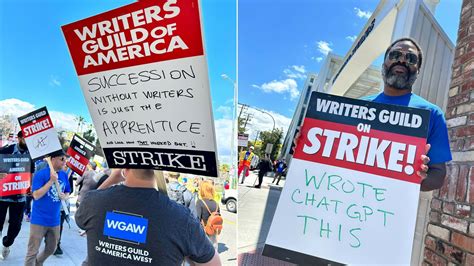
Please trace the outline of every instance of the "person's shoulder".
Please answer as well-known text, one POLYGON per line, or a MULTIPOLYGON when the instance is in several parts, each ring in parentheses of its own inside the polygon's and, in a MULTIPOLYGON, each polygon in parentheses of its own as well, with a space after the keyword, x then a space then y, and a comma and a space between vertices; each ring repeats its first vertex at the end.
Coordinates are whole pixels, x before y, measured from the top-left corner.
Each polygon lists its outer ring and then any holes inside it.
POLYGON ((435 104, 432 103, 420 96, 416 94, 412 93, 410 104, 410 107, 414 107, 418 108, 427 109, 437 115, 443 115, 443 112, 440 107, 435 104))
POLYGON ((13 153, 15 144, 12 144, 5 146, 1 148, 0 149, 0 154, 11 154, 13 153))
POLYGON ((49 167, 44 167, 46 168, 42 168, 42 169, 35 172, 35 177, 38 176, 49 176, 49 167))
POLYGON ((359 98, 359 100, 372 101, 376 99, 381 93, 377 93, 377 94, 370 95, 359 98))
POLYGON ((193 217, 188 207, 185 206, 174 201, 169 199, 167 196, 160 193, 160 197, 159 197, 162 209, 162 214, 168 217, 173 217, 173 221, 180 222, 186 222, 189 218, 193 218, 193 217))

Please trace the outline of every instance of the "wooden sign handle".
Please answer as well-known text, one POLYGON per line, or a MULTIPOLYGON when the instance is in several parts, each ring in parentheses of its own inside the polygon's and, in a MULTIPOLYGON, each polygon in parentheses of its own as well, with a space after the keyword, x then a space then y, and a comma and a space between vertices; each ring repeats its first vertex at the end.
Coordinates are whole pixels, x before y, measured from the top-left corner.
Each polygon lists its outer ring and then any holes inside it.
MULTIPOLYGON (((51 159, 50 157, 46 157, 46 160, 50 168, 50 173, 52 174, 56 174, 52 165, 51 159)), ((66 215, 69 215, 69 211, 67 207, 67 205, 65 201, 61 199, 61 203, 64 211, 66 215)), ((59 193, 61 193, 60 185, 59 184, 57 180, 55 182, 56 189, 58 192, 58 196, 59 198, 59 193)), ((67 182, 69 182, 68 179, 67 182)))
POLYGON ((165 195, 167 195, 166 181, 165 180, 164 176, 163 171, 161 171, 155 170, 154 172, 155 174, 156 182, 158 190, 165 195))

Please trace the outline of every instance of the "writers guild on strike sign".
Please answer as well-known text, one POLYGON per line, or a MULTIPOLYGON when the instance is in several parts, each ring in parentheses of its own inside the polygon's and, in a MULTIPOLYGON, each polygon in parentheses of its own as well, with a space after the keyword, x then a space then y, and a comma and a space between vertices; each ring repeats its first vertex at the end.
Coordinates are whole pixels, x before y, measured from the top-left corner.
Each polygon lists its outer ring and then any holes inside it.
POLYGON ((310 99, 298 141, 288 173, 287 181, 281 195, 263 251, 264 255, 284 260, 298 264, 303 262, 315 265, 334 262, 349 264, 376 264, 381 261, 390 261, 397 264, 406 264, 410 261, 417 211, 421 179, 416 173, 421 167, 421 157, 425 150, 430 114, 428 110, 376 103, 314 92, 310 99), (403 204, 400 204, 400 195, 403 195, 403 204), (382 239, 385 245, 379 244, 382 239), (294 227, 287 226, 293 223, 294 227))

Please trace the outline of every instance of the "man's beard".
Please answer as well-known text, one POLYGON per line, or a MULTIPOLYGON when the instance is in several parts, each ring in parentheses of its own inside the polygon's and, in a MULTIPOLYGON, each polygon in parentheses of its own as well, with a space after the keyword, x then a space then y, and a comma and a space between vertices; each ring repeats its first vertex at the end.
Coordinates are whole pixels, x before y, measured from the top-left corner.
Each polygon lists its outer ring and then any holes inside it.
POLYGON ((390 86, 396 89, 401 90, 411 90, 413 85, 417 78, 417 72, 411 72, 409 68, 402 64, 394 64, 388 69, 387 69, 385 64, 383 64, 382 71, 382 75, 385 83, 390 86), (407 70, 407 74, 405 75, 400 75, 395 73, 391 73, 391 70, 396 66, 402 66, 406 68, 407 70))

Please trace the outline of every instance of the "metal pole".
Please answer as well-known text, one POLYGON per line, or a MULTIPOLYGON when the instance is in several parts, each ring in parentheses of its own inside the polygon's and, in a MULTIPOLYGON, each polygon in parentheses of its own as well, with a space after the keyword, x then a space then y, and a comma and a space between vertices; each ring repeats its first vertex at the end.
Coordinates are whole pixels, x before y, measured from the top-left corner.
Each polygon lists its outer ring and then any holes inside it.
POLYGON ((235 157, 235 155, 237 151, 235 144, 236 139, 237 135, 236 126, 237 128, 237 120, 236 122, 238 103, 238 93, 237 86, 236 82, 235 82, 225 74, 220 75, 224 79, 228 80, 232 83, 234 91, 233 96, 233 102, 232 123, 231 149, 231 167, 232 179, 233 179, 231 183, 232 184, 232 188, 236 188, 237 186, 237 181, 236 177, 237 169, 236 165, 237 161, 235 157))

